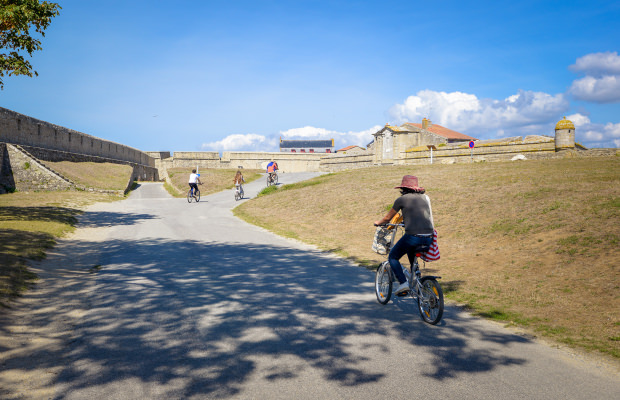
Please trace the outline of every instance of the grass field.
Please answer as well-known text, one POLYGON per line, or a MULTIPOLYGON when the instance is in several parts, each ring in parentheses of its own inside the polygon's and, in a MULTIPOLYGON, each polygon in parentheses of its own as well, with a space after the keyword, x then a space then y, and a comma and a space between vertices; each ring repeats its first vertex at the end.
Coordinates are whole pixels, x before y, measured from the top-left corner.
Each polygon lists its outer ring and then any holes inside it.
MULTIPOLYGON (((219 192, 223 190, 234 188, 233 180, 236 173, 237 169, 200 169, 200 178, 203 185, 199 187, 202 196, 219 192)), ((175 197, 185 197, 189 189, 188 184, 188 178, 192 168, 172 168, 167 170, 170 180, 165 185, 166 190, 175 197)), ((246 184, 261 177, 262 170, 242 170, 246 184)))
POLYGON ((442 260, 427 264, 427 273, 439 274, 447 297, 482 316, 524 328, 535 334, 575 347, 620 358, 620 157, 607 158, 577 159, 370 168, 325 175, 308 182, 283 187, 237 207, 234 212, 243 219, 286 236, 296 238, 342 255, 372 268, 385 259, 370 250, 374 229, 371 223, 387 212, 399 193, 394 188, 405 174, 417 175, 431 198, 442 260))

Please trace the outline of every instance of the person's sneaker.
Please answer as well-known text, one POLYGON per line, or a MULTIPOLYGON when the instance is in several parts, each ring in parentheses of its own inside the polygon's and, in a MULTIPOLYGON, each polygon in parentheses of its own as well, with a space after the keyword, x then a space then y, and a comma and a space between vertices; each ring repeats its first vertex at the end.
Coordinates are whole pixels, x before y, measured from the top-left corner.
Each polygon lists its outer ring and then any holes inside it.
POLYGON ((398 294, 403 293, 409 290, 409 285, 408 281, 405 281, 405 282, 399 285, 396 289, 395 293, 398 294))

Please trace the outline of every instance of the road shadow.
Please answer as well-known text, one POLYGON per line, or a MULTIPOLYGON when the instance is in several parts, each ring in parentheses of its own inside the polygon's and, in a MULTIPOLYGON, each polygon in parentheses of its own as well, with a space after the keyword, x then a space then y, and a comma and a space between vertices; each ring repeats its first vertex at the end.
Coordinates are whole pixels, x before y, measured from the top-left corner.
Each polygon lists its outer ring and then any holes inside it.
POLYGON ((115 212, 102 211, 85 211, 80 217, 77 226, 79 228, 96 228, 117 226, 124 225, 134 225, 146 220, 159 219, 161 218, 153 214, 141 213, 115 212))
MULTIPOLYGON (((63 303, 68 295, 81 298, 87 309, 77 322, 75 338, 61 351, 27 355, 42 360, 35 368, 45 370, 62 365, 64 369, 54 382, 62 389, 59 398, 128 379, 154 385, 175 384, 177 392, 167 394, 175 398, 205 397, 212 398, 235 396, 246 390, 244 383, 258 375, 267 382, 294 379, 304 372, 304 365, 320 370, 325 379, 346 387, 383 380, 388 372, 369 367, 374 357, 390 357, 388 346, 373 344, 352 346, 350 338, 362 338, 361 343, 376 343, 376 336, 394 337, 428 354, 434 361, 426 365, 424 374, 438 382, 461 375, 488 371, 503 366, 525 364, 524 358, 505 356, 500 347, 528 341, 517 334, 486 332, 462 319, 462 315, 447 308, 442 326, 431 326, 420 321, 415 304, 402 302, 381 306, 374 299, 361 302, 359 292, 372 293, 372 272, 351 266, 347 261, 315 252, 274 246, 166 240, 111 240, 104 242, 76 242, 71 244, 73 254, 97 257, 101 266, 95 270, 76 270, 73 275, 54 281, 51 295, 42 300, 41 310, 63 303), (270 369, 260 369, 256 358, 288 359, 300 359, 301 366, 283 362, 270 369), (476 336, 485 346, 472 348, 467 340, 476 336)), ((42 311, 31 316, 36 325, 43 326, 62 320, 73 320, 74 310, 60 308, 57 314, 42 311)), ((27 364, 15 354, 0 354, 6 368, 27 364)))

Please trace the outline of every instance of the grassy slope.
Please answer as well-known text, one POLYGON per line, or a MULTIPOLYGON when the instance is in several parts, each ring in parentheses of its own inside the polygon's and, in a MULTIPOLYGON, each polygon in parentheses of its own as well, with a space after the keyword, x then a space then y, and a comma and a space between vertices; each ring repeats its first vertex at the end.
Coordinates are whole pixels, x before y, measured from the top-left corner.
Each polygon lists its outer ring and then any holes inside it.
MULTIPOLYGON (((54 245, 56 239, 72 231, 76 221, 76 217, 86 205, 99 201, 109 201, 121 199, 121 197, 104 194, 85 192, 69 191, 65 192, 20 192, 0 195, 0 306, 9 306, 11 298, 17 296, 37 279, 26 267, 27 260, 35 260, 44 258, 47 250, 54 245)), ((53 163, 45 163, 72 180, 85 186, 103 189, 124 190, 132 173, 132 167, 107 163, 79 163, 65 162, 53 163)))
POLYGON ((620 157, 607 158, 550 160, 516 162, 369 168, 319 177, 316 185, 304 184, 295 189, 285 190, 247 202, 235 209, 236 214, 250 222, 342 254, 366 265, 375 265, 384 259, 370 250, 374 229, 371 223, 385 213, 399 193, 393 189, 405 173, 417 175, 431 198, 442 260, 427 264, 428 272, 439 273, 448 298, 467 305, 480 315, 525 327, 535 333, 573 346, 603 352, 620 359, 620 245, 620 157))
MULTIPOLYGON (((235 169, 202 169, 200 172, 200 178, 203 185, 199 187, 202 196, 228 189, 233 187, 233 180, 237 170, 235 169)), ((168 172, 172 186, 167 183, 165 186, 169 193, 176 197, 185 197, 189 188, 187 181, 192 168, 170 168, 168 172)), ((261 177, 262 170, 242 170, 246 183, 248 183, 260 177, 261 177)))
POLYGON ((127 186, 128 181, 130 178, 133 170, 132 166, 112 163, 76 162, 63 161, 61 162, 46 162, 45 164, 62 175, 74 182, 89 187, 110 190, 124 190, 127 186))

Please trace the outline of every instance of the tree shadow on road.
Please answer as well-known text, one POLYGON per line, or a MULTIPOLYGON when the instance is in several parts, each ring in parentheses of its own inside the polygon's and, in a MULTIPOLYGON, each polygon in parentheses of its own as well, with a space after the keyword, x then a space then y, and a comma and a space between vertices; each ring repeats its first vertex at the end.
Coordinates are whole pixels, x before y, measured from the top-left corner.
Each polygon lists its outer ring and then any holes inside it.
MULTIPOLYGON (((362 268, 351 266, 347 261, 319 253, 267 245, 249 245, 166 240, 110 240, 105 242, 77 242, 68 254, 97 257, 102 265, 95 271, 76 270, 73 275, 50 280, 54 292, 31 315, 35 324, 41 327, 62 320, 76 324, 74 337, 66 349, 51 354, 30 354, 32 367, 44 370, 61 365, 66 366, 55 382, 62 390, 61 397, 136 379, 155 388, 167 384, 175 390, 159 397, 172 398, 250 396, 246 383, 257 378, 269 382, 292 380, 319 370, 325 380, 347 387, 382 381, 391 371, 376 369, 375 358, 395 357, 386 345, 377 345, 376 337, 394 338, 407 344, 407 351, 423 352, 428 361, 424 375, 438 381, 491 370, 503 366, 525 364, 525 359, 506 356, 500 348, 528 340, 518 335, 485 332, 453 310, 446 310, 443 326, 430 326, 420 321, 412 301, 410 311, 393 305, 381 306, 371 297, 373 273, 362 268), (80 298, 85 311, 76 321, 74 307, 61 307, 67 298, 80 298), (45 310, 55 307, 61 311, 56 315, 45 310), (474 336, 482 345, 472 345, 470 341, 474 336), (256 360, 269 359, 268 368, 256 360)), ((19 355, 0 354, 6 368, 27 363, 19 355)))

